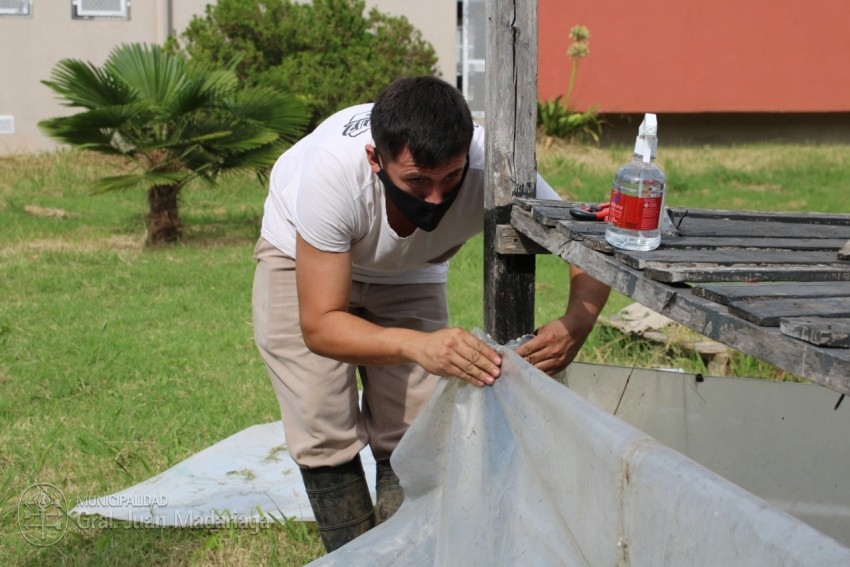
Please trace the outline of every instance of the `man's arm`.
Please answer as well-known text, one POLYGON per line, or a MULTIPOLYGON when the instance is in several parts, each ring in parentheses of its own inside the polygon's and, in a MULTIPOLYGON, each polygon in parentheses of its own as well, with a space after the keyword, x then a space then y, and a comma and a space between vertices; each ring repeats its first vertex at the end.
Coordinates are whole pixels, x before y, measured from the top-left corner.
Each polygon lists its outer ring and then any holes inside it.
POLYGON ((301 329, 307 347, 316 354, 344 362, 362 365, 379 365, 416 362, 431 373, 442 376, 454 376, 478 386, 491 385, 500 374, 501 356, 480 339, 461 329, 443 329, 429 333, 399 328, 384 328, 349 313, 348 306, 351 283, 351 253, 324 252, 310 245, 299 234, 296 238, 296 278, 301 329))
POLYGON ((610 288, 589 276, 576 266, 570 264, 570 289, 567 309, 563 316, 547 323, 537 330, 535 337, 516 349, 517 353, 538 368, 551 375, 558 373, 566 367, 575 357, 591 331, 610 294, 610 288))

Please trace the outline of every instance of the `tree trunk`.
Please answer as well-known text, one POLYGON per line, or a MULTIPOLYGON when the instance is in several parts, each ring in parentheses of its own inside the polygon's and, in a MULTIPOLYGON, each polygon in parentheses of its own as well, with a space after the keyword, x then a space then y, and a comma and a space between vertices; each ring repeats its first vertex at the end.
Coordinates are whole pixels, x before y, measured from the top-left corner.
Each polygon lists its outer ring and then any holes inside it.
POLYGON ((171 244, 179 240, 182 235, 182 224, 179 217, 178 204, 178 197, 181 185, 158 185, 150 188, 148 192, 149 210, 146 221, 147 232, 146 245, 155 247, 171 244))

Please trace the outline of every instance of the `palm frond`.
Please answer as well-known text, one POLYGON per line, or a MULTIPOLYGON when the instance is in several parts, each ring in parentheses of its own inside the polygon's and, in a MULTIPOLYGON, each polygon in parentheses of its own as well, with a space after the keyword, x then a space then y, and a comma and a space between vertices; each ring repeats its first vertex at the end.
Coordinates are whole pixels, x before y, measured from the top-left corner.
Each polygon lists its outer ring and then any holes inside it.
POLYGON ((92 64, 73 59, 63 59, 51 71, 50 79, 41 82, 65 99, 64 106, 81 107, 91 109, 107 106, 124 104, 132 98, 132 91, 124 84, 92 64))
POLYGON ((108 57, 104 67, 108 74, 116 77, 137 93, 138 98, 154 106, 167 106, 168 101, 173 100, 185 87, 187 83, 185 58, 181 55, 167 52, 158 46, 150 46, 146 44, 122 44, 113 50, 108 57))
MULTIPOLYGON (((112 147, 110 143, 112 139, 113 132, 97 128, 80 128, 74 122, 67 120, 72 117, 56 117, 43 120, 38 123, 39 128, 47 135, 61 142, 80 147, 85 145, 87 149, 103 148, 107 154, 111 152, 107 149, 112 147)), ((117 153, 115 149, 110 153, 117 153)))
POLYGON ((239 80, 235 73, 226 70, 216 69, 212 67, 190 67, 191 71, 187 75, 188 80, 181 91, 175 94, 168 107, 169 112, 175 115, 195 113, 202 110, 221 107, 223 102, 239 87, 239 80))
POLYGON ((188 61, 185 56, 143 44, 123 44, 113 49, 102 69, 70 59, 55 70, 51 86, 75 105, 82 101, 95 106, 75 115, 45 120, 41 125, 45 132, 62 142, 104 153, 119 153, 142 169, 151 172, 105 178, 98 186, 100 191, 165 183, 189 176, 213 180, 220 174, 231 169, 268 170, 283 150, 303 133, 310 116, 303 103, 291 96, 268 88, 241 88, 233 67, 222 68, 188 61))
POLYGON ((137 145, 136 141, 127 137, 127 129, 123 128, 127 122, 139 118, 144 109, 138 103, 114 106, 106 106, 81 112, 74 115, 52 118, 40 122, 39 127, 48 135, 62 142, 103 153, 126 153, 137 145), (116 135, 123 130, 124 136, 116 135))
POLYGON ((160 185, 175 185, 182 186, 196 176, 190 172, 146 172, 104 177, 96 180, 91 193, 102 193, 121 190, 132 190, 140 187, 146 189, 153 186, 160 185))
POLYGON ((259 87, 241 90, 234 98, 229 109, 235 115, 247 120, 258 122, 271 130, 276 132, 286 141, 293 142, 302 134, 309 120, 309 115, 304 104, 293 96, 287 95, 265 87, 259 87))

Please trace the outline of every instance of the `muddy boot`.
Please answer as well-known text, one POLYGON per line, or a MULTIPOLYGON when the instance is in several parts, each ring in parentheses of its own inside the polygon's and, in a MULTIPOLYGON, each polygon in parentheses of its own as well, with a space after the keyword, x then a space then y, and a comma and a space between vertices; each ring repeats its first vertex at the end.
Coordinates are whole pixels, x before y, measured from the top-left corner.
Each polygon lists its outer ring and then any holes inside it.
POLYGON ((377 500, 375 508, 376 520, 376 524, 379 524, 391 517, 399 508, 404 498, 404 492, 397 477, 392 468, 389 460, 384 460, 376 463, 376 484, 377 500))
POLYGON ((302 477, 324 546, 329 553, 372 528, 375 524, 373 505, 359 454, 354 460, 339 466, 308 469, 301 469, 302 477))

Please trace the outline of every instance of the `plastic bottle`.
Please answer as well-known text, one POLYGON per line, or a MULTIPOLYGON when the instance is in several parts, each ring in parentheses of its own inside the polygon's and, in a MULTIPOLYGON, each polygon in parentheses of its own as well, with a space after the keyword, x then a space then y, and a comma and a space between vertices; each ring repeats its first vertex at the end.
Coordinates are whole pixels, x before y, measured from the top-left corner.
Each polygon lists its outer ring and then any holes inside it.
POLYGON ((656 156, 658 127, 656 115, 647 113, 641 124, 636 142, 632 161, 618 169, 613 182, 608 220, 605 236, 606 240, 614 247, 629 250, 646 251, 656 249, 661 243, 661 222, 665 201, 666 177, 664 173, 654 162, 656 156))

